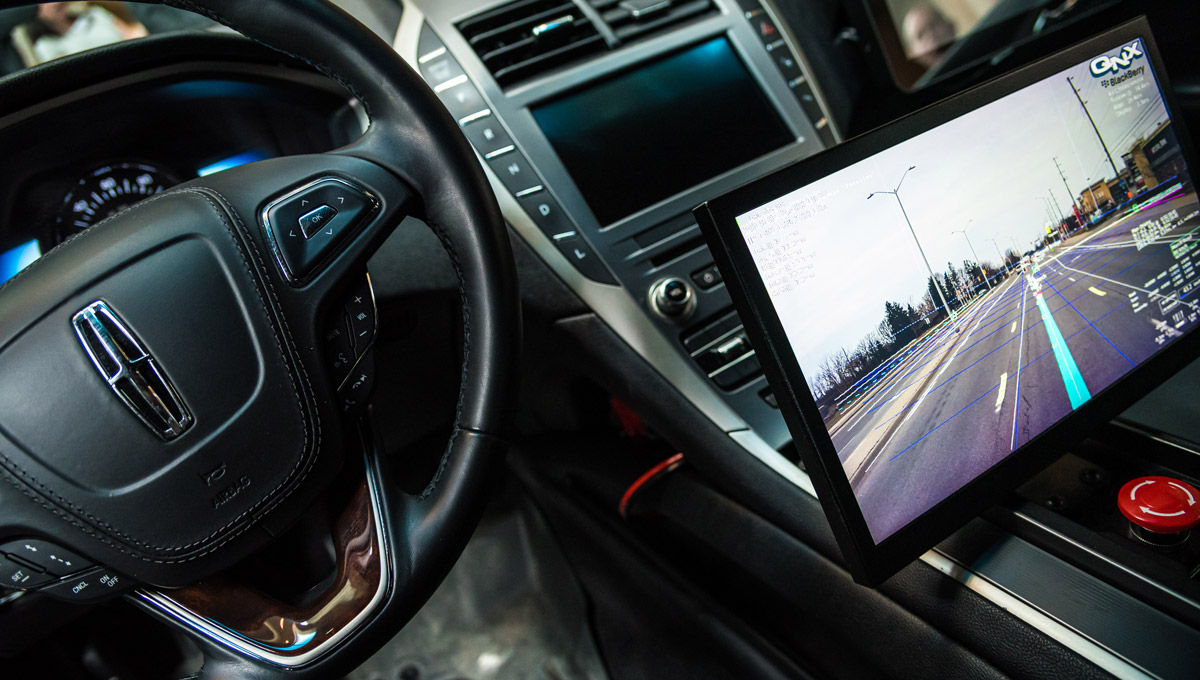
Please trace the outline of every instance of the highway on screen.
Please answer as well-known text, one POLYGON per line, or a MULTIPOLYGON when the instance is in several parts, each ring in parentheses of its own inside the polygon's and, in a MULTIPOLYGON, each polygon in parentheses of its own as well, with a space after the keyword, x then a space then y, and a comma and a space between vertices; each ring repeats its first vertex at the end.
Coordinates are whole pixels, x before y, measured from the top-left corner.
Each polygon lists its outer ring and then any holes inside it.
POLYGON ((1192 259, 1200 260, 1200 220, 1195 193, 1190 193, 1138 210, 1061 243, 1052 252, 1042 249, 961 309, 955 318, 928 330, 886 367, 874 386, 830 425, 831 436, 874 537, 880 541, 943 499, 1087 401, 1193 325, 1200 316, 1193 286, 1200 286, 1192 259))

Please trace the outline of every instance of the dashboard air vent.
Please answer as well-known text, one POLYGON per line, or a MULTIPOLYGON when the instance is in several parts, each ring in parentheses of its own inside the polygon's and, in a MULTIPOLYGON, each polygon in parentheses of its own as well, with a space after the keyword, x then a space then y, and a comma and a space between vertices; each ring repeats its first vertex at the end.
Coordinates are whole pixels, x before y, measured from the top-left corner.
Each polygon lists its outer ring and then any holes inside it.
POLYGON ((612 30, 617 40, 623 43, 637 39, 662 30, 668 27, 715 13, 717 9, 711 0, 588 0, 591 6, 599 12, 602 19, 612 30))
POLYGON ((456 26, 500 85, 508 86, 607 48, 605 40, 578 6, 569 0, 517 0, 462 21, 456 26))

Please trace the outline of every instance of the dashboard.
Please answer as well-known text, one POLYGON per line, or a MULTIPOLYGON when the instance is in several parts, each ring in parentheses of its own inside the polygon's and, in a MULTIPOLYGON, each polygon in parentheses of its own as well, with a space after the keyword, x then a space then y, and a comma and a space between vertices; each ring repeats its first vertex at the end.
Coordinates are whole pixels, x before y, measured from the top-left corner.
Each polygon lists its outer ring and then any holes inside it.
MULTIPOLYGON (((407 3, 394 44, 427 80, 479 152, 510 224, 572 289, 631 345, 742 446, 803 488, 805 481, 788 452, 789 434, 690 210, 695 204, 838 143, 841 135, 802 49, 772 8, 754 0, 674 0, 662 3, 532 1, 407 3)), ((43 113, 5 128, 3 144, 11 159, 0 179, 0 223, 13 226, 0 233, 0 280, 117 210, 181 182, 243 162, 331 149, 356 139, 366 123, 361 110, 324 78, 288 67, 199 59, 189 64, 150 70, 136 80, 82 93, 77 101, 55 101, 43 113)))
POLYGON ((296 72, 271 73, 271 68, 215 68, 210 64, 199 64, 156 79, 86 99, 86 104, 62 106, 30 122, 7 129, 4 146, 11 161, 0 178, 0 223, 10 225, 0 236, 0 283, 41 254, 123 208, 177 184, 241 164, 284 155, 318 153, 344 144, 361 134, 361 124, 346 97, 317 77, 296 72))

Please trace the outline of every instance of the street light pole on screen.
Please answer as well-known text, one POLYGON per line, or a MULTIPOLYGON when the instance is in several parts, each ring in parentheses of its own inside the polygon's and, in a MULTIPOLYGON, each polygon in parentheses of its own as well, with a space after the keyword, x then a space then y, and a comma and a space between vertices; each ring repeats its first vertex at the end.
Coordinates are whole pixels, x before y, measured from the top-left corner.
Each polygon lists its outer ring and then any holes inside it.
MULTIPOLYGON (((950 233, 961 233, 965 238, 977 266, 978 266, 982 269, 978 256, 974 250, 966 231, 967 227, 974 221, 973 219, 968 221, 962 230, 953 231, 950 233)), ((985 271, 984 279, 989 291, 992 289, 989 278, 985 271)))
POLYGON ((1007 258, 1003 254, 997 243, 995 237, 987 239, 992 242, 996 249, 999 256, 1000 256, 1002 265, 1003 265, 1006 272, 1010 269, 1007 263, 1007 258))
POLYGON ((899 195, 900 186, 909 172, 916 167, 911 165, 902 175, 894 190, 890 191, 876 191, 868 195, 867 200, 878 194, 889 194, 895 197, 916 244, 943 306, 952 320, 957 318, 956 312, 950 308, 938 278, 933 271, 911 224, 899 195))

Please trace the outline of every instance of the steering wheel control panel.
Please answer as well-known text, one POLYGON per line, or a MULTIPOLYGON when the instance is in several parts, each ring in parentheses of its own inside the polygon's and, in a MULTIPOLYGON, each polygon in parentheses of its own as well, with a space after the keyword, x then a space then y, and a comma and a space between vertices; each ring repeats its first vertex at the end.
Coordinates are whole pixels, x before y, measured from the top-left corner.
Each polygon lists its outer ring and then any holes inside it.
POLYGON ((341 305, 332 312, 324 330, 326 365, 338 389, 338 395, 344 412, 355 412, 365 406, 374 384, 374 366, 372 349, 376 335, 378 313, 369 275, 364 274, 362 280, 344 298, 341 305))
POLYGON ((354 229, 369 220, 379 208, 379 202, 373 195, 349 181, 338 177, 325 177, 306 184, 269 203, 262 211, 261 219, 277 261, 284 274, 293 282, 302 283, 313 275, 319 266, 354 229))
POLYGON ((125 591, 134 584, 131 580, 53 543, 38 538, 28 538, 9 541, 0 545, 0 586, 11 589, 36 590, 62 600, 79 603, 91 603, 125 591))

